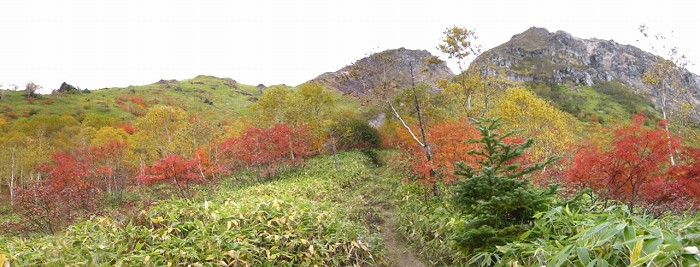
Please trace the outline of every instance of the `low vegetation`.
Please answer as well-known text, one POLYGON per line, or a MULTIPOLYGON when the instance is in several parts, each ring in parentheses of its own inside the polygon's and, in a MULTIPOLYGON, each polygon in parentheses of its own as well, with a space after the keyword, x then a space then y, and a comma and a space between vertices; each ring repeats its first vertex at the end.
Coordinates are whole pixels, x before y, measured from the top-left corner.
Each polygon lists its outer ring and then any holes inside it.
POLYGON ((87 265, 120 266, 151 265, 155 266, 175 264, 255 266, 280 265, 384 265, 381 241, 353 211, 352 202, 355 186, 373 180, 372 163, 360 153, 340 154, 340 169, 334 173, 326 171, 334 164, 331 156, 312 160, 304 167, 279 176, 275 181, 236 189, 235 179, 222 184, 221 189, 209 197, 166 200, 126 221, 121 221, 106 217, 97 217, 72 225, 64 232, 53 235, 26 239, 18 238, 4 240, 0 245, 0 255, 4 255, 15 265, 87 265))

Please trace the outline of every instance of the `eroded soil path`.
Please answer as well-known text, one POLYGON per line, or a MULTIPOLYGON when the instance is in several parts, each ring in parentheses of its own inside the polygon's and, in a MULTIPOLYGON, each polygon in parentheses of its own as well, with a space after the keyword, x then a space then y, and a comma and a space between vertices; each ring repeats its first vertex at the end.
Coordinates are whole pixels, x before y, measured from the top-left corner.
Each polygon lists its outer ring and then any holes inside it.
POLYGON ((362 215, 369 228, 381 235, 387 254, 388 265, 399 267, 419 267, 430 266, 421 260, 415 249, 411 247, 407 240, 403 237, 399 231, 400 222, 398 216, 394 213, 395 201, 394 191, 401 181, 390 175, 392 170, 380 164, 373 167, 369 178, 364 183, 358 184, 350 194, 356 198, 355 202, 357 206, 362 206, 362 208, 357 209, 362 215))
POLYGON ((395 267, 424 267, 426 266, 415 254, 412 248, 408 245, 404 239, 395 232, 398 226, 396 219, 392 211, 382 207, 381 212, 381 218, 382 220, 380 226, 382 239, 387 249, 389 255, 388 256, 395 267))

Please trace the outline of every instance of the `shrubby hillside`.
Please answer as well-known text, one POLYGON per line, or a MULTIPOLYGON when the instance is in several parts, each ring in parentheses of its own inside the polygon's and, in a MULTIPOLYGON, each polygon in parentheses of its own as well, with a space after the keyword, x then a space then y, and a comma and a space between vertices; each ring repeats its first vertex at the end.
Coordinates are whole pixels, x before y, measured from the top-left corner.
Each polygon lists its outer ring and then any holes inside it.
POLYGON ((330 72, 302 85, 249 86, 228 78, 200 76, 184 81, 164 80, 148 85, 85 91, 66 83, 49 95, 36 94, 37 85, 29 84, 21 91, 1 91, 0 109, 0 266, 72 265, 297 266, 693 266, 700 262, 697 216, 700 200, 700 162, 697 78, 672 59, 664 59, 632 47, 602 40, 586 40, 533 27, 502 45, 479 54, 474 30, 451 26, 438 45, 446 60, 458 61, 461 71, 454 76, 441 58, 422 50, 394 49, 372 54, 336 72, 330 72))

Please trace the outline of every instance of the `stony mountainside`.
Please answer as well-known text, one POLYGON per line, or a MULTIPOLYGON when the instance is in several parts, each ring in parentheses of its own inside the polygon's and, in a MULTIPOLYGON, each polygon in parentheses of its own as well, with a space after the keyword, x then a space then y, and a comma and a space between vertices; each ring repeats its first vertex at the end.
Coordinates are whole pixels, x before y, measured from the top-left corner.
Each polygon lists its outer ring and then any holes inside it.
POLYGON ((399 88, 405 88, 411 86, 411 66, 413 69, 414 77, 416 83, 421 82, 432 84, 439 80, 449 78, 454 75, 447 65, 425 50, 413 50, 402 48, 375 53, 337 71, 324 73, 310 81, 313 82, 318 82, 337 89, 347 94, 351 94, 357 96, 363 96, 382 85, 382 83, 390 83, 399 88))
MULTIPOLYGON (((660 58, 631 45, 623 45, 615 42, 597 39, 581 39, 563 31, 551 32, 543 28, 532 27, 524 32, 513 36, 508 42, 485 52, 472 62, 471 67, 480 71, 482 75, 504 77, 510 80, 522 82, 540 82, 562 84, 585 85, 591 86, 598 81, 614 81, 622 83, 637 93, 653 98, 656 94, 651 86, 643 82, 642 78, 645 72, 651 71, 660 58)), ((696 102, 700 97, 700 77, 687 71, 680 73, 681 86, 689 88, 696 102)))

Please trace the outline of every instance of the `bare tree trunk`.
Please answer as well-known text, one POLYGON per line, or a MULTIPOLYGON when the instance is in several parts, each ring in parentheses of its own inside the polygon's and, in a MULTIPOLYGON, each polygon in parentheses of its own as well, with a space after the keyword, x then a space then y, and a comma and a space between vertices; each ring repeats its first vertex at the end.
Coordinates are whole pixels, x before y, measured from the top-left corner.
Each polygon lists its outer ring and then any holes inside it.
POLYGON ((170 131, 168 127, 167 123, 166 121, 166 126, 165 124, 164 129, 166 133, 168 143, 172 143, 172 139, 170 131))
POLYGON ((390 107, 391 108, 394 115, 402 124, 404 128, 408 131, 411 136, 419 145, 424 147, 424 145, 413 132, 409 126, 407 124, 402 118, 389 99, 388 101, 387 99, 387 103, 390 107))
MULTIPOLYGON (((219 146, 214 146, 214 162, 217 169, 221 168, 220 167, 219 156, 219 146)), ((214 172, 213 177, 214 178, 219 178, 216 175, 217 172, 214 172)))
POLYGON ((16 163, 15 158, 15 150, 13 147, 11 154, 11 177, 9 185, 10 197, 11 205, 14 206, 15 193, 14 189, 15 185, 15 181, 16 177, 15 172, 15 167, 16 163))
MULTIPOLYGON (((464 92, 467 97, 465 100, 466 102, 466 108, 463 103, 462 105, 465 110, 465 114, 469 114, 472 108, 472 91, 467 88, 466 77, 466 73, 464 73, 461 63, 461 62, 458 61, 459 74, 457 74, 461 77, 460 82, 460 84, 464 92)), ((411 72, 412 76, 412 81, 413 79, 413 72, 411 72)))
POLYGON ((668 142, 669 154, 670 161, 672 166, 675 166, 675 161, 673 153, 674 153, 671 140, 671 133, 669 127, 670 122, 667 116, 667 112, 666 109, 667 105, 666 92, 666 84, 662 85, 665 88, 661 90, 662 98, 662 104, 661 106, 663 118, 666 122, 664 126, 664 128, 668 142))
POLYGON ((288 144, 288 146, 292 162, 293 161, 295 160, 295 155, 293 151, 292 141, 291 136, 288 144))
POLYGON ((203 169, 201 163, 202 162, 201 155, 198 154, 200 153, 196 153, 197 157, 197 165, 199 173, 200 173, 201 179, 203 182, 206 178, 206 177, 203 171, 203 169))
MULTIPOLYGON (((423 122, 422 111, 417 96, 415 81, 414 76, 413 64, 409 61, 409 66, 411 73, 412 91, 413 89, 414 102, 417 113, 419 124, 420 131, 422 139, 423 146, 426 156, 428 162, 430 167, 429 174, 433 182, 433 193, 436 197, 439 194, 437 185, 436 174, 433 163, 432 158, 433 157, 432 152, 426 137, 424 121, 423 122)), ((471 103, 471 94, 469 97, 469 103, 471 103)))
POLYGON ((145 172, 146 167, 145 162, 143 158, 139 156, 140 164, 140 174, 144 174, 145 172))
POLYGON ((472 108, 472 92, 470 92, 468 93, 467 102, 467 107, 470 111, 472 108))

